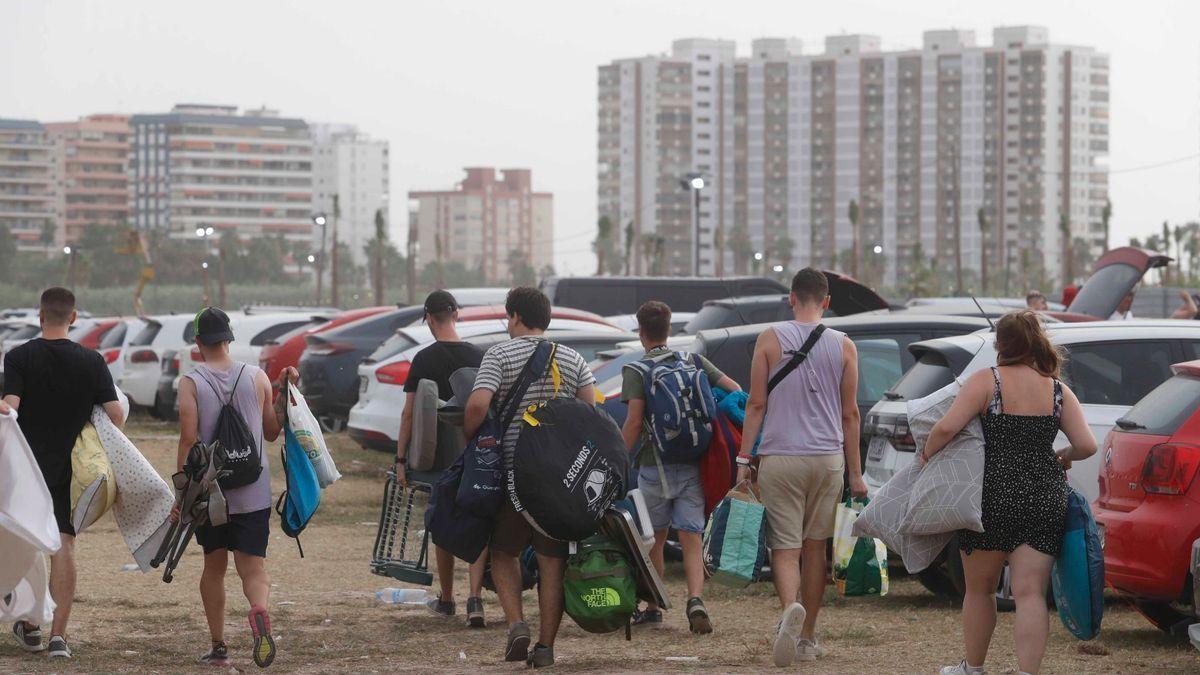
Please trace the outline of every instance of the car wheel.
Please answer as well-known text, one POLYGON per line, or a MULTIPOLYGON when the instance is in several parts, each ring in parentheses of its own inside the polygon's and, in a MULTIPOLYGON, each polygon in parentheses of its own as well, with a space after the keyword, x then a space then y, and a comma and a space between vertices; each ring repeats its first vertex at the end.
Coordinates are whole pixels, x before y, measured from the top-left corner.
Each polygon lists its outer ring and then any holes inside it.
POLYGON ((156 395, 154 404, 150 409, 153 416, 161 420, 172 421, 178 419, 178 414, 172 405, 167 404, 160 395, 156 395))
POLYGON ((927 590, 936 595, 953 598, 960 597, 959 591, 953 584, 947 571, 944 566, 932 566, 921 571, 916 574, 918 580, 927 590))
POLYGON ((1186 635, 1188 625, 1195 622, 1195 618, 1191 615, 1181 611, 1170 603, 1159 601, 1136 599, 1134 603, 1138 611, 1157 628, 1166 633, 1176 635, 1186 635))
POLYGON ((318 417, 318 421, 322 429, 326 433, 338 433, 345 429, 346 420, 329 416, 318 417))

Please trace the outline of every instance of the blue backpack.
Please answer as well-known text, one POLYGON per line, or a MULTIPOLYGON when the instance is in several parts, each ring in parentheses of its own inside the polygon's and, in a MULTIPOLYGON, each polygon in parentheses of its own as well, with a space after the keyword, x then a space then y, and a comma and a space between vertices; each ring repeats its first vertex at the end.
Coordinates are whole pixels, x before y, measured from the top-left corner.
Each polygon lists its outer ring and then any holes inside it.
POLYGON ((646 417, 649 421, 649 429, 663 461, 675 463, 699 460, 707 451, 712 434, 712 422, 716 408, 710 383, 698 355, 676 352, 672 360, 663 355, 638 361, 627 365, 642 375, 645 393, 646 417))
POLYGON ((295 539, 302 559, 304 555, 298 537, 306 527, 319 506, 321 488, 314 468, 306 452, 299 442, 289 423, 285 422, 284 432, 285 442, 280 454, 286 481, 286 488, 277 501, 275 508, 280 517, 281 528, 286 535, 295 539))
POLYGON ((1090 640, 1099 634, 1103 615, 1104 559, 1097 527, 1086 498, 1072 488, 1068 488, 1067 524, 1062 547, 1051 574, 1053 594, 1064 627, 1081 640, 1090 640))

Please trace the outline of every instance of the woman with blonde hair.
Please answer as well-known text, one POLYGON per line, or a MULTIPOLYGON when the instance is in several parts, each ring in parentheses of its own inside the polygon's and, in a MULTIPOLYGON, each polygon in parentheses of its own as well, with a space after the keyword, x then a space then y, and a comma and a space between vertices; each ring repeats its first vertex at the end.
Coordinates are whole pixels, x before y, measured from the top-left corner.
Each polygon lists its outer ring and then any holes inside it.
POLYGON ((1037 673, 1044 655, 1049 627, 1046 597, 1052 565, 1062 546, 1067 508, 1067 486, 1065 471, 1073 461, 1091 456, 1098 448, 1077 397, 1058 380, 1062 358, 1048 339, 1035 312, 1026 309, 1003 316, 994 329, 997 366, 969 376, 946 416, 934 426, 918 462, 928 462, 973 417, 980 416, 985 438, 985 466, 982 502, 983 532, 960 531, 959 539, 966 586, 962 615, 966 659, 941 670, 942 675, 971 675, 981 673, 996 622, 995 592, 1006 560, 1010 566, 1016 610, 1014 640, 1020 673, 1037 673), (1055 453, 1052 443, 1061 428, 1071 445, 1055 453))

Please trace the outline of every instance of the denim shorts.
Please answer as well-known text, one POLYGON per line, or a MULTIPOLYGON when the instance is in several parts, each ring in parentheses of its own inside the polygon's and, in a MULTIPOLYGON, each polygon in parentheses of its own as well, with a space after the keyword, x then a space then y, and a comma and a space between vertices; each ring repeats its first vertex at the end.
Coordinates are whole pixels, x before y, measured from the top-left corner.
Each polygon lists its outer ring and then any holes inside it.
POLYGON ((700 534, 704 531, 706 523, 704 510, 705 502, 698 464, 666 464, 661 467, 668 483, 664 492, 659 466, 655 463, 641 467, 638 474, 638 486, 644 498, 652 526, 656 531, 672 527, 680 531, 700 534))

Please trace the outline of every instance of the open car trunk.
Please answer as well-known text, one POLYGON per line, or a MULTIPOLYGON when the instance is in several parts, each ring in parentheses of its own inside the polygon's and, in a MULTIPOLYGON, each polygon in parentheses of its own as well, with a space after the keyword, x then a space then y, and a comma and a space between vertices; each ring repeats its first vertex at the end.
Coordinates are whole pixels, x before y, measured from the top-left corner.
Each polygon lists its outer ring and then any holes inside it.
POLYGON ((836 316, 847 316, 870 311, 885 310, 890 308, 890 304, 875 292, 852 277, 831 270, 823 270, 829 283, 830 291, 830 309, 836 316))
POLYGON ((1064 321, 1083 321, 1106 320, 1115 312, 1122 299, 1132 292, 1148 270, 1168 265, 1173 259, 1166 255, 1145 249, 1126 246, 1107 251, 1094 265, 1092 275, 1087 279, 1070 305, 1065 312, 1047 312, 1051 315, 1064 321))

